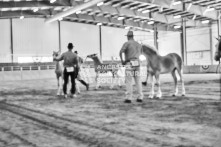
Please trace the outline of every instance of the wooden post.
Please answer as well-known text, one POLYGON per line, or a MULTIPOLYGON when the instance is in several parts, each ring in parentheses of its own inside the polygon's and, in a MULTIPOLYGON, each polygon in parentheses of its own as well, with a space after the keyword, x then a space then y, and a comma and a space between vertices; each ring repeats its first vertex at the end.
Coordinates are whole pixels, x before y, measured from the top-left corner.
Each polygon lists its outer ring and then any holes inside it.
POLYGON ((10 20, 10 35, 11 39, 10 37, 11 41, 10 39, 11 47, 11 62, 14 63, 14 57, 13 59, 14 55, 13 41, 13 26, 12 17, 10 20))
POLYGON ((157 26, 158 25, 154 24, 154 44, 157 50, 158 50, 158 33, 157 26))
POLYGON ((99 26, 99 39, 100 53, 100 57, 102 61, 102 33, 101 26, 99 26))
MULTIPOLYGON (((184 65, 187 65, 187 50, 186 47, 187 49, 186 44, 186 22, 185 18, 182 18, 182 26, 181 41, 181 53, 184 65)), ((183 9, 185 12, 185 3, 183 3, 183 9)))
POLYGON ((213 44, 212 40, 213 42, 212 37, 212 26, 210 23, 209 30, 210 44, 210 55, 211 61, 211 65, 213 65, 213 44))
POLYGON ((61 51, 61 30, 60 21, 58 21, 58 28, 59 42, 59 51, 61 51))

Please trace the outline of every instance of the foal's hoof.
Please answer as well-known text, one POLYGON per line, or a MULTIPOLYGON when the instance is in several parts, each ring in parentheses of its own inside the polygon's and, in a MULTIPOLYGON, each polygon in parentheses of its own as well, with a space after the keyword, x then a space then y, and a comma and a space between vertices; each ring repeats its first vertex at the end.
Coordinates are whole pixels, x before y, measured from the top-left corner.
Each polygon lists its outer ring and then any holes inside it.
POLYGON ((152 99, 154 98, 154 96, 150 96, 147 98, 152 99))
POLYGON ((176 95, 174 94, 171 96, 176 97, 176 95))
POLYGON ((125 103, 131 103, 131 100, 126 99, 124 102, 125 103))
POLYGON ((182 94, 183 97, 185 97, 185 94, 182 94))
POLYGON ((146 86, 147 84, 147 82, 142 82, 142 85, 146 86))
POLYGON ((137 99, 136 101, 140 103, 144 102, 143 101, 142 99, 137 99))

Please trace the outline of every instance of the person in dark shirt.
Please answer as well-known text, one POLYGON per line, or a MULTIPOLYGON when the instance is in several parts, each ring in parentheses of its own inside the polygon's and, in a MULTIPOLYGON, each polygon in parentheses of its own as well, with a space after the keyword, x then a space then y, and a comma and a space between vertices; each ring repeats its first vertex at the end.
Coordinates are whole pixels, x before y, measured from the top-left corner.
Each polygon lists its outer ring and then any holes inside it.
POLYGON ((77 78, 78 70, 78 56, 74 53, 72 51, 73 47, 74 47, 72 43, 69 43, 67 47, 68 49, 68 51, 63 53, 61 56, 55 57, 55 56, 53 57, 55 61, 59 61, 64 60, 63 64, 64 66, 63 76, 64 82, 63 87, 64 97, 67 98, 67 85, 69 76, 71 77, 71 81, 72 85, 71 91, 72 97, 76 97, 75 92, 76 92, 75 81, 76 76, 77 78))

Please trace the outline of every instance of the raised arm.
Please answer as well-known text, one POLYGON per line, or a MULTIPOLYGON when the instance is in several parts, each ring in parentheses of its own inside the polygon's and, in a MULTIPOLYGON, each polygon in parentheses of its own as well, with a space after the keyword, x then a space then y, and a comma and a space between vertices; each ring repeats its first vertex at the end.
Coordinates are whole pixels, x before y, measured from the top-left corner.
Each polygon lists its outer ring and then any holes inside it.
POLYGON ((58 61, 60 61, 64 59, 63 53, 62 55, 56 57, 54 54, 53 59, 53 60, 58 61))
POLYGON ((119 54, 121 61, 121 62, 124 66, 126 64, 124 60, 123 59, 123 55, 121 54, 125 53, 125 51, 127 47, 127 43, 124 43, 124 44, 121 49, 119 54))

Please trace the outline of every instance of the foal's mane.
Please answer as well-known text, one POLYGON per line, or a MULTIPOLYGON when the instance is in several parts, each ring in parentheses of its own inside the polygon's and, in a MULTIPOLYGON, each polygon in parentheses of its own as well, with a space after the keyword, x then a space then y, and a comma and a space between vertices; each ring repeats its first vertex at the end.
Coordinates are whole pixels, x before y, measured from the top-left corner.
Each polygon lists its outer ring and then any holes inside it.
POLYGON ((151 54, 159 55, 159 54, 156 48, 153 47, 149 45, 145 44, 142 45, 143 52, 146 52, 144 51, 148 50, 152 53, 151 54))

